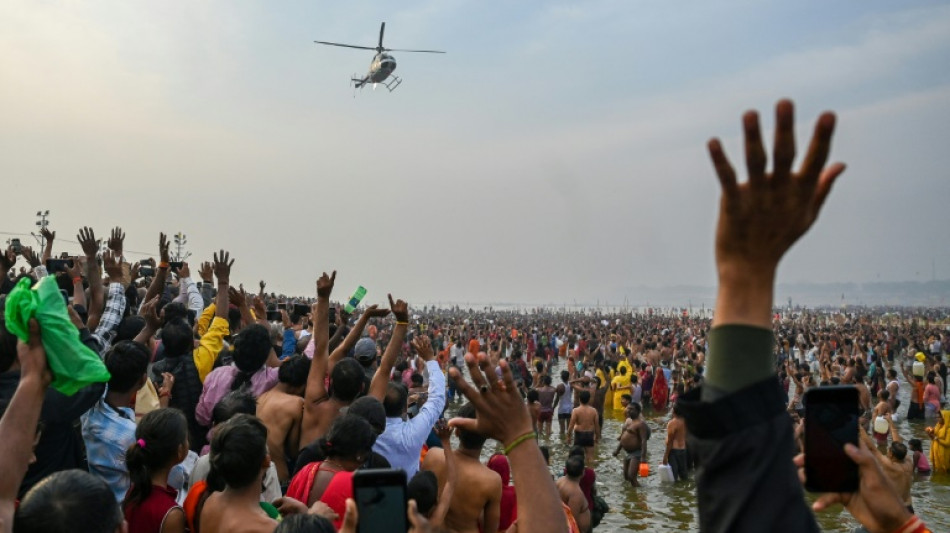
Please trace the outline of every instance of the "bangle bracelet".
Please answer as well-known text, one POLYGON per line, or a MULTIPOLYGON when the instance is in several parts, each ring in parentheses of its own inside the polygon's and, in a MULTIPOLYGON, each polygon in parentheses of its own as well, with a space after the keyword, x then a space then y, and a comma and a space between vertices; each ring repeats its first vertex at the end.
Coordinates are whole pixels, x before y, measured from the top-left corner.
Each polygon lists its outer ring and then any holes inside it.
POLYGON ((404 322, 397 321, 396 324, 398 326, 402 325, 407 326, 409 325, 409 322, 407 321, 402 321, 404 322))
POLYGON ((74 277, 73 280, 72 279, 74 285, 82 283, 82 277, 80 276, 76 276, 78 277, 74 277))
POLYGON ((532 431, 521 436, 517 438, 510 444, 504 448, 503 453, 508 456, 515 448, 524 442, 528 440, 537 438, 537 433, 532 431))

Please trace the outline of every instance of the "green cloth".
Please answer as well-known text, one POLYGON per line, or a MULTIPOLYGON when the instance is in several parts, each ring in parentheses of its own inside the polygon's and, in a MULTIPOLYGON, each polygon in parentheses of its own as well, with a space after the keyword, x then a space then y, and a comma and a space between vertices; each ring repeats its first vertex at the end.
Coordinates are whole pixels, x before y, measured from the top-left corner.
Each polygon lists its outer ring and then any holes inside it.
POLYGON ((713 328, 709 335, 709 352, 707 358, 702 397, 703 401, 714 401, 717 397, 738 391, 775 375, 776 358, 773 349, 774 336, 771 330, 759 327, 743 325, 724 325, 713 328))
POLYGON ((53 377, 51 387, 65 395, 71 396, 87 385, 109 381, 110 375, 99 355, 82 343, 77 328, 72 324, 64 300, 54 277, 44 277, 31 289, 29 279, 21 279, 7 297, 5 307, 6 328, 24 342, 29 342, 29 320, 34 317, 40 326, 42 341, 53 377))

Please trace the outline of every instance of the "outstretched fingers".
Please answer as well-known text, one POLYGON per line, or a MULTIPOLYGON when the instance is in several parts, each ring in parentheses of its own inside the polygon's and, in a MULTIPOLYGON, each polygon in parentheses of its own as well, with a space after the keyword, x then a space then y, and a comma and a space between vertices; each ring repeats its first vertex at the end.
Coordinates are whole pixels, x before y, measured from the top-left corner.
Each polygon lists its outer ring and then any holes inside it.
POLYGON ((730 196, 739 190, 735 171, 724 152, 719 139, 713 138, 708 143, 708 150, 718 177, 724 194, 730 196))
POLYGON ((774 142, 773 155, 774 162, 772 179, 782 181, 789 179, 796 151, 794 129, 794 105, 789 99, 783 99, 776 106, 776 130, 774 142))
POLYGON ((748 111, 743 116, 742 120, 745 139, 745 147, 746 163, 749 176, 749 181, 752 186, 759 186, 764 185, 766 178, 765 172, 766 162, 766 155, 762 140, 761 131, 759 121, 758 113, 754 111, 748 111))
POLYGON ((810 144, 798 176, 805 181, 813 183, 817 182, 822 175, 822 170, 826 163, 831 146, 831 140, 834 132, 836 121, 835 115, 830 112, 825 112, 818 118, 810 144))

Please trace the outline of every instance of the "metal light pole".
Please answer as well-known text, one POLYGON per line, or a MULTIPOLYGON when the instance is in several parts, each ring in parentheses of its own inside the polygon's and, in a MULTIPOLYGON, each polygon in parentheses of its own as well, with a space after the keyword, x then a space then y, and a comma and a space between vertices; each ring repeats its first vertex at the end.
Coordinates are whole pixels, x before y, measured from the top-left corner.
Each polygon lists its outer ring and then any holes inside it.
POLYGON ((192 254, 189 252, 184 252, 183 254, 183 249, 187 243, 187 238, 185 234, 180 232, 173 236, 174 243, 176 247, 175 258, 174 260, 177 262, 182 262, 188 259, 192 254))
POLYGON ((41 252, 45 247, 45 237, 43 234, 43 230, 45 230, 49 224, 47 219, 50 213, 49 209, 44 211, 37 211, 36 216, 40 219, 35 222, 35 224, 38 228, 39 233, 30 233, 39 243, 41 252))

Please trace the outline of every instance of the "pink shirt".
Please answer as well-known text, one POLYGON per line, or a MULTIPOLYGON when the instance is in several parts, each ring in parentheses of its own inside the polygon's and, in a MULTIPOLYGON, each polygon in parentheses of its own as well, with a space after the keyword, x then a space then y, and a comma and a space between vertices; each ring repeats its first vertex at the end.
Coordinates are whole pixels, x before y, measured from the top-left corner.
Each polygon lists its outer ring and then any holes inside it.
MULTIPOLYGON (((197 421, 204 426, 209 426, 211 422, 211 417, 214 406, 230 391, 231 384, 239 371, 236 366, 231 365, 218 368, 207 375, 204 381, 202 393, 195 411, 197 421)), ((253 375, 250 381, 252 394, 256 397, 260 397, 263 393, 273 388, 278 382, 278 368, 264 366, 253 375)))
POLYGON ((928 383, 924 390, 924 403, 934 405, 939 411, 940 407, 940 392, 937 386, 933 384, 928 383))

